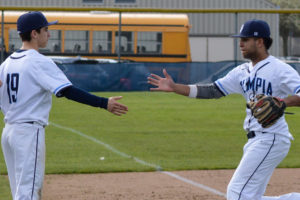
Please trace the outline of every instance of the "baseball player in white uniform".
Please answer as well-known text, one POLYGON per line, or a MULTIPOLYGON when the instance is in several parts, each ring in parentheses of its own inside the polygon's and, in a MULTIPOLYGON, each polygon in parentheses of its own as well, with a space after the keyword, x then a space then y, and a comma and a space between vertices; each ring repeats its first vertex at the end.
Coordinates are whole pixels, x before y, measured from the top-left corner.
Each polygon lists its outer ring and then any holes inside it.
MULTIPOLYGON (((268 50, 272 43, 269 26, 265 21, 259 20, 249 20, 241 27, 240 34, 235 36, 240 38, 240 47, 243 57, 251 61, 238 66, 231 71, 224 77, 211 84, 202 84, 186 85, 174 83, 172 79, 165 69, 163 71, 165 78, 153 74, 148 78, 148 82, 158 88, 150 88, 155 91, 162 91, 173 92, 193 98, 203 98, 207 99, 220 97, 235 93, 243 95, 247 103, 258 94, 264 94, 268 96, 273 96, 281 98, 285 102, 286 106, 300 106, 300 78, 297 72, 293 68, 274 57, 268 54, 268 50)), ((248 140, 244 147, 243 156, 227 188, 227 200, 293 200, 300 199, 300 193, 291 193, 276 197, 271 197, 263 196, 270 178, 275 168, 287 156, 293 137, 289 131, 288 126, 283 115, 274 125, 264 129, 253 116, 249 108, 246 108, 246 117, 244 123, 244 128, 247 134, 248 140)))
POLYGON ((12 196, 14 200, 37 200, 41 199, 41 192, 44 178, 45 160, 45 127, 48 123, 49 112, 51 107, 52 93, 58 97, 65 97, 72 100, 89 105, 106 109, 110 112, 117 115, 125 114, 128 110, 126 106, 116 102, 122 97, 112 97, 108 98, 98 97, 73 86, 61 70, 56 66, 52 60, 40 54, 37 49, 46 47, 50 35, 48 31, 48 26, 57 23, 57 21, 49 23, 45 17, 41 12, 30 12, 22 15, 18 18, 17 27, 19 33, 23 44, 20 50, 16 51, 3 62, 0 68, 0 79, 4 83, 0 88, 0 103, 1 109, 4 115, 5 126, 2 133, 1 143, 8 173, 12 196))

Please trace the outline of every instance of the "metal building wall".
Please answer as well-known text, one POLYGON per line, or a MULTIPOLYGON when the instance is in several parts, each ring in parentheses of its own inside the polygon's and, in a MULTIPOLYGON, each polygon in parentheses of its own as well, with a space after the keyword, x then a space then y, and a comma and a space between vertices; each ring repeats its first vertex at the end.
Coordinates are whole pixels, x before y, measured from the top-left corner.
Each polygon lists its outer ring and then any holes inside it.
MULTIPOLYGON (((43 7, 121 7, 154 8, 179 9, 177 8, 190 9, 210 9, 218 8, 231 9, 245 8, 254 9, 261 9, 276 8, 275 5, 266 0, 183 0, 136 0, 136 3, 130 4, 125 4, 115 3, 115 0, 103 0, 103 3, 83 3, 83 0, 0 0, 0 6, 13 6, 28 7, 32 6, 43 7)), ((190 32, 191 35, 226 35, 234 33, 235 29, 235 15, 223 13, 220 14, 215 13, 211 14, 189 14, 190 22, 192 24, 192 28, 190 32)), ((239 14, 238 22, 239 27, 245 19, 257 18, 266 19, 270 23, 275 21, 277 15, 264 14, 254 14, 249 13, 245 14, 239 14)))
MULTIPOLYGON (((266 0, 183 0, 136 0, 136 3, 126 4, 115 3, 115 0, 102 0, 103 3, 83 3, 83 0, 0 0, 0 6, 17 6, 24 7, 29 6, 48 7, 127 7, 150 8, 159 8, 174 9, 178 8, 195 9, 212 9, 216 8, 233 9, 245 8, 254 9, 273 9, 277 7, 275 5, 266 0)), ((225 13, 217 14, 216 12, 211 14, 188 14, 192 25, 190 32, 190 36, 205 36, 210 35, 221 36, 229 35, 235 33, 235 14, 225 13)), ((238 26, 240 26, 245 20, 255 18, 264 19, 269 22, 273 33, 276 33, 277 29, 272 27, 276 27, 277 14, 254 14, 248 13, 244 14, 242 13, 238 15, 238 26)))
MULTIPOLYGON (((106 7, 147 8, 184 9, 214 9, 218 8, 231 9, 273 9, 277 6, 266 0, 183 0, 136 0, 136 3, 126 3, 128 4, 115 3, 115 0, 102 0, 102 3, 83 3, 83 0, 0 0, 0 6, 17 6, 24 7, 28 6, 47 7, 106 7)), ((188 14, 192 27, 190 31, 190 37, 219 37, 217 38, 224 37, 224 38, 236 33, 241 25, 247 20, 256 18, 257 19, 264 19, 270 24, 272 36, 274 40, 274 47, 271 48, 271 53, 277 56, 279 55, 279 15, 277 14, 240 13, 238 15, 231 13, 219 13, 195 14, 188 14)), ((242 57, 238 51, 238 53, 239 60, 242 57)))

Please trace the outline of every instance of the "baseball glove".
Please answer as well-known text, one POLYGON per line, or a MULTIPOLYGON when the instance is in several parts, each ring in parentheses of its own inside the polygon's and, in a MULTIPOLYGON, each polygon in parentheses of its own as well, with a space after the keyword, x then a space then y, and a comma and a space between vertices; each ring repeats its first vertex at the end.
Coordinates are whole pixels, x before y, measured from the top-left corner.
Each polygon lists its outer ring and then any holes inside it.
POLYGON ((284 113, 286 106, 285 102, 281 99, 276 97, 268 96, 267 96, 263 94, 259 94, 261 95, 256 95, 255 100, 252 100, 247 103, 247 108, 251 109, 251 111, 253 115, 262 126, 263 128, 267 128, 271 126, 276 123, 276 122, 284 113))

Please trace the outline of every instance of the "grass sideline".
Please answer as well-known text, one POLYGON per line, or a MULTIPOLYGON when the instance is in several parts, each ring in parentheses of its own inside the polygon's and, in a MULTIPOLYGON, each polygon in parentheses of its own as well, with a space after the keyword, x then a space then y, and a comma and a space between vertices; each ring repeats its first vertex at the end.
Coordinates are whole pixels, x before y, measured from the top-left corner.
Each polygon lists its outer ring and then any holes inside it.
MULTIPOLYGON (((243 146, 247 140, 242 127, 245 114, 245 101, 241 96, 233 95, 217 100, 205 100, 193 99, 169 93, 151 92, 127 92, 109 93, 104 92, 95 94, 101 96, 123 96, 121 102, 129 106, 129 113, 121 117, 112 115, 106 111, 87 106, 61 98, 53 98, 53 105, 50 115, 50 122, 74 129, 112 146, 121 152, 131 155, 149 163, 161 166, 165 170, 227 169, 235 168, 241 158, 243 146)), ((51 125, 46 128, 46 173, 87 173, 110 172, 141 171, 154 171, 154 168, 137 163, 131 158, 125 158, 118 155, 98 144, 73 133, 51 125), (100 157, 106 157, 102 161, 100 157)), ((300 146, 299 123, 299 108, 288 108, 288 112, 295 112, 296 114, 286 116, 291 131, 295 138, 288 156, 279 167, 300 167, 299 153, 300 149, 295 147, 300 146)), ((0 152, 0 175, 7 173, 1 149, 0 152)), ((3 192, 7 190, 4 177, 0 176, 0 200, 3 192)), ((2 117, 0 126, 3 127, 2 117)))

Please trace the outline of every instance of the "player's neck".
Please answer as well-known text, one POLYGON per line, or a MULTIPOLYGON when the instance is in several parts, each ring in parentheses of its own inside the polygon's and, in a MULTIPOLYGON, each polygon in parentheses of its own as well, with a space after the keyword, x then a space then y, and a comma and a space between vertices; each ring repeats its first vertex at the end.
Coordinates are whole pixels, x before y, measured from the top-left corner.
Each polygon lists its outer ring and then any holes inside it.
POLYGON ((268 52, 264 52, 266 53, 260 54, 254 59, 251 59, 252 65, 253 67, 259 62, 266 59, 269 55, 268 52))
POLYGON ((24 41, 21 48, 23 50, 35 49, 37 52, 39 48, 38 47, 37 43, 30 41, 32 42, 24 41))

